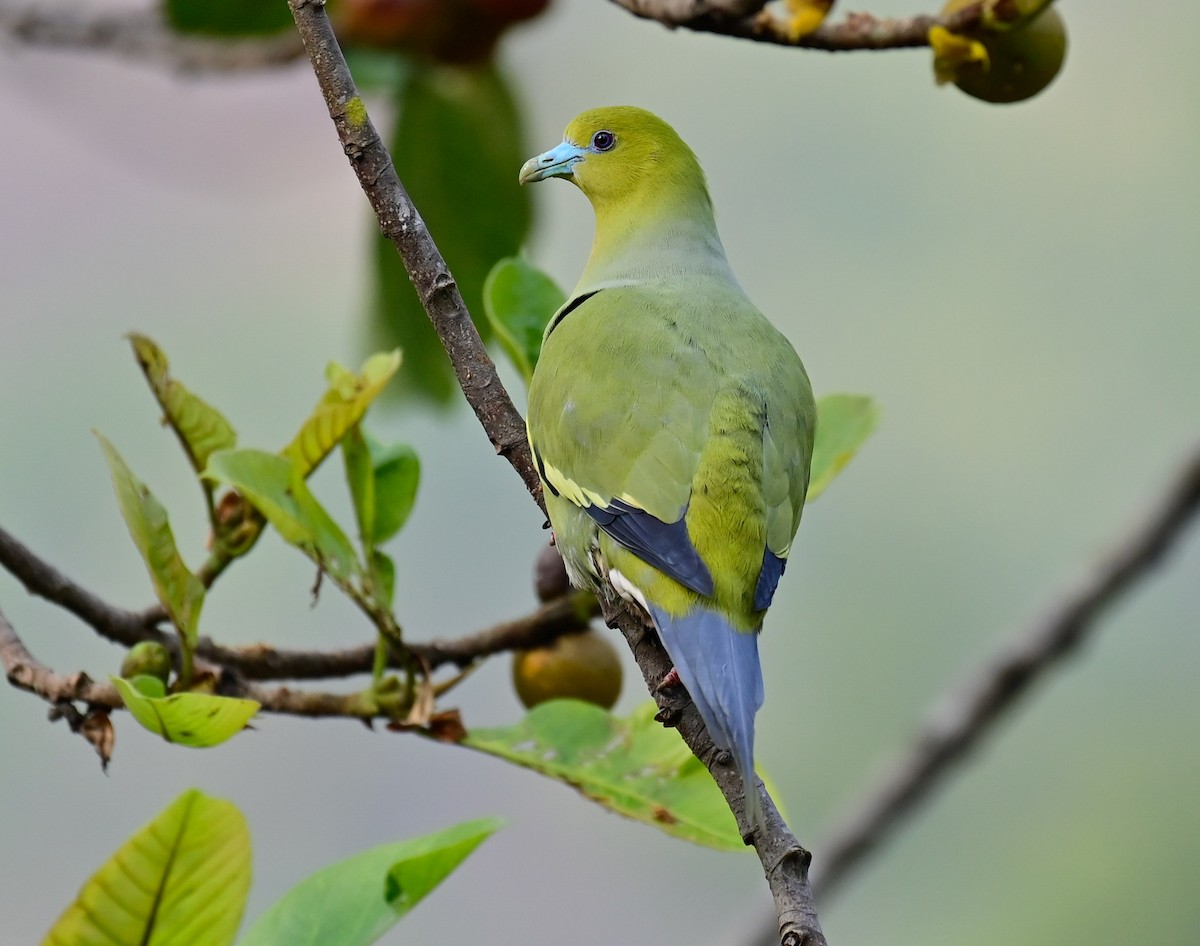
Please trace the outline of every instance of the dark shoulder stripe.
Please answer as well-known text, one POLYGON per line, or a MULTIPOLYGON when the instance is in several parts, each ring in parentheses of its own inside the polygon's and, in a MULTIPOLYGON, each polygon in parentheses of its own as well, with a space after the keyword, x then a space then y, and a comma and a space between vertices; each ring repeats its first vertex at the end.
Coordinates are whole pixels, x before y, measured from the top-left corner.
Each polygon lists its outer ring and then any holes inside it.
POLYGON ((556 497, 560 495, 559 491, 549 479, 546 473, 544 462, 536 449, 531 447, 531 452, 534 458, 535 464, 542 482, 552 495, 556 497))
POLYGON ((764 611, 769 607, 780 579, 786 567, 786 559, 779 557, 768 548, 764 552, 763 562, 757 582, 754 597, 753 606, 756 611, 764 611))
POLYGON ((711 573, 692 543, 683 517, 673 523, 664 523, 643 510, 614 498, 607 507, 587 506, 583 509, 603 531, 632 553, 686 587, 705 597, 710 597, 715 589, 711 573))
POLYGON ((598 294, 601 290, 596 290, 591 292, 585 293, 571 300, 554 318, 547 330, 546 337, 550 335, 562 320, 568 315, 589 299, 598 294))

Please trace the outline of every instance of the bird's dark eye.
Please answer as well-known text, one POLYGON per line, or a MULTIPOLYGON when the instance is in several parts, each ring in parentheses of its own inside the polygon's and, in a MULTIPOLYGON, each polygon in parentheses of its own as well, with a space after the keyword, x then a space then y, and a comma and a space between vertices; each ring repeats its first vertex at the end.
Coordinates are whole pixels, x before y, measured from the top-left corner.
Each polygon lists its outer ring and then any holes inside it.
POLYGON ((616 143, 616 136, 611 132, 604 129, 593 134, 592 145, 597 151, 604 152, 612 149, 616 143))

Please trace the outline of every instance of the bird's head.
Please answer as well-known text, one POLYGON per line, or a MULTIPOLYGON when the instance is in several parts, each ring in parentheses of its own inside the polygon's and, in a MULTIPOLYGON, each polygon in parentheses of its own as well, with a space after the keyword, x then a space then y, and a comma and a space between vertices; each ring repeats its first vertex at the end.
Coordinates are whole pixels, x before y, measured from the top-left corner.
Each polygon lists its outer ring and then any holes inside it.
POLYGON ((699 198, 709 204, 703 173, 694 154, 669 124, 646 110, 629 106, 614 106, 594 109, 580 113, 567 127, 561 144, 527 161, 520 170, 520 183, 536 182, 551 177, 564 177, 574 182, 590 200, 598 212, 636 203, 643 206, 661 200, 699 198))

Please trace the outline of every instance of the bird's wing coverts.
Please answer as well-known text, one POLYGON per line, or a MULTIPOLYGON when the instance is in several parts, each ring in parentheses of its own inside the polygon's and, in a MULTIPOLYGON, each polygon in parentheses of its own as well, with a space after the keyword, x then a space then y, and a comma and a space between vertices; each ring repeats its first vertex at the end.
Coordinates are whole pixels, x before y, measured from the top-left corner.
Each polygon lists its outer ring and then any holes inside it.
POLYGON ((605 507, 589 506, 584 509, 598 526, 625 548, 685 586, 704 596, 711 596, 715 588, 711 573, 691 541, 684 518, 672 523, 664 523, 644 511, 614 498, 605 507))
POLYGON ((807 474, 806 452, 794 440, 812 420, 795 421, 796 412, 803 414, 807 379, 795 361, 805 392, 798 392, 789 375, 777 392, 768 388, 773 371, 728 343, 728 321, 748 309, 752 331, 776 333, 740 294, 729 296, 734 316, 721 312, 709 319, 695 316, 696 294, 686 285, 677 289, 625 286, 607 288, 567 303, 548 331, 530 395, 530 438, 544 480, 553 492, 584 508, 601 529, 637 556, 701 595, 713 594, 711 552, 704 562, 695 547, 697 525, 688 512, 693 488, 708 481, 700 465, 712 455, 714 406, 753 388, 758 404, 746 403, 745 410, 763 418, 764 433, 752 446, 762 478, 744 518, 758 522, 771 556, 754 551, 755 609, 766 609, 781 570, 773 560, 785 557, 798 523, 807 474), (760 375, 760 385, 730 378, 732 373, 760 375), (712 319, 718 322, 719 343, 705 337, 712 319), (588 370, 596 364, 613 367, 606 374, 588 370))

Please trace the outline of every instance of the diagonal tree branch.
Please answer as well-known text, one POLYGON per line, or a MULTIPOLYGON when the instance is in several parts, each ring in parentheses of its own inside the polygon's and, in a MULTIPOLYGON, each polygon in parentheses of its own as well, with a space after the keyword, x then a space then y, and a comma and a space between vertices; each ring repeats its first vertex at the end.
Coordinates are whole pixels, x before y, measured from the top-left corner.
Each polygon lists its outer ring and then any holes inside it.
MULTIPOLYGON (((923 803, 927 803, 957 765, 962 763, 1035 686, 1094 634, 1106 610, 1156 566, 1171 551, 1200 512, 1200 447, 1198 443, 1179 466, 1165 490, 1094 564, 1051 600, 1048 606, 991 659, 963 681, 930 713, 905 752, 898 757, 872 790, 860 800, 820 848, 822 852, 813 881, 821 897, 828 897, 923 803)), ((774 935, 765 922, 752 941, 758 946, 774 943, 774 935)))
POLYGON ((377 217, 382 233, 395 245, 417 294, 447 351, 461 389, 496 450, 509 461, 543 511, 540 482, 527 444, 524 420, 505 391, 445 261, 395 171, 390 156, 371 121, 336 40, 322 0, 289 0, 341 144, 377 217))
POLYGON ((1180 466, 1160 498, 1086 571, 1057 595, 1050 604, 989 661, 955 689, 955 693, 928 717, 907 751, 827 841, 816 881, 823 896, 836 889, 857 863, 887 837, 889 831, 921 801, 929 799, 932 789, 990 733, 1001 719, 1049 672, 1075 651, 1095 631, 1104 612, 1167 555, 1200 510, 1200 447, 1198 443, 1180 466))
MULTIPOLYGON (((389 155, 370 120, 336 40, 322 0, 288 0, 344 151, 377 215, 382 232, 396 246, 412 282, 448 354, 467 399, 497 451, 509 461, 543 511, 539 482, 526 439, 524 423, 496 374, 448 268, 396 174, 389 155)), ((793 836, 760 783, 753 788, 761 795, 767 828, 757 833, 747 828, 747 841, 756 847, 776 903, 781 943, 787 946, 824 946, 826 940, 820 930, 808 877, 809 854, 793 836)), ((709 769, 742 826, 746 825, 741 785, 727 753, 718 753, 691 701, 677 702, 657 688, 672 666, 663 647, 639 619, 615 603, 615 596, 604 605, 604 617, 625 634, 648 686, 658 699, 664 721, 676 726, 690 749, 709 769)))

